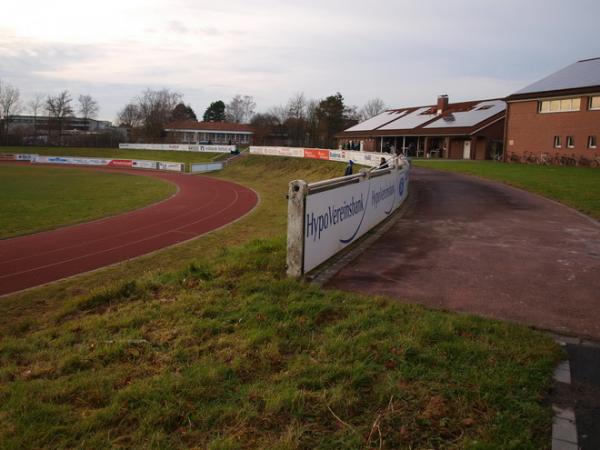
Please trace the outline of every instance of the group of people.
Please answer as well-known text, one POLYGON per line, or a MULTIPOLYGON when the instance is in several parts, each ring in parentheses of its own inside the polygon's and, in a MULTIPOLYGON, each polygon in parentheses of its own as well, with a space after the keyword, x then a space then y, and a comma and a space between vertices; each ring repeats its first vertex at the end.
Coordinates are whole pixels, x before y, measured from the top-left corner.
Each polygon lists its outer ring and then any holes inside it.
MULTIPOLYGON (((345 169, 344 176, 348 176, 353 174, 353 170, 354 162, 351 160, 349 160, 348 164, 345 169)), ((377 167, 377 169, 384 169, 389 168, 389 165, 385 157, 381 157, 380 163, 377 167)))
POLYGON ((342 144, 342 148, 343 150, 347 150, 360 151, 361 149, 360 142, 356 142, 351 140, 342 144))

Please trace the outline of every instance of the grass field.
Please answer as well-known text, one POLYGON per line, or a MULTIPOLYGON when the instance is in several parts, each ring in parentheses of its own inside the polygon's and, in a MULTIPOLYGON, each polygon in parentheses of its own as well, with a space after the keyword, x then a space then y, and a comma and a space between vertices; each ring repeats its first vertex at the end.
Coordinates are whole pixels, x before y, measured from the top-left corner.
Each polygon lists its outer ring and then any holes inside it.
POLYGON ((600 170, 587 168, 540 166, 523 164, 509 164, 486 161, 437 161, 415 160, 412 162, 416 166, 468 174, 503 182, 544 196, 561 202, 595 218, 600 220, 600 170))
POLYGON ((548 388, 554 364, 562 356, 550 337, 519 326, 469 316, 429 311, 389 300, 324 290, 284 277, 287 181, 297 178, 313 180, 339 175, 345 165, 315 161, 248 156, 217 175, 250 186, 261 195, 261 204, 242 221, 191 242, 97 272, 0 299, 0 441, 8 448, 58 447, 69 448, 142 447, 230 449, 253 448, 295 449, 416 448, 532 449, 548 447, 552 411, 541 403, 548 388))
POLYGON ((92 157, 107 158, 140 159, 181 162, 185 163, 188 168, 190 163, 198 163, 224 159, 230 156, 229 154, 196 152, 172 151, 136 150, 109 148, 87 148, 65 147, 0 147, 0 153, 30 153, 43 155, 92 157))
POLYGON ((54 228, 65 225, 83 222, 135 209, 165 198, 175 193, 176 189, 174 185, 160 180, 126 174, 106 173, 68 168, 32 166, 0 165, 0 239, 54 228))

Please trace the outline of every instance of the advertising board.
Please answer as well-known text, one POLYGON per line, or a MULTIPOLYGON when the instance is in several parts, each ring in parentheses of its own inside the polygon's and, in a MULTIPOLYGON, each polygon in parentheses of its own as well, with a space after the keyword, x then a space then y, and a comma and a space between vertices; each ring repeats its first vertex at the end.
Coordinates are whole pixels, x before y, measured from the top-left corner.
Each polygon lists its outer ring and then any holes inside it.
POLYGON ((183 163, 171 162, 165 162, 159 161, 158 164, 158 169, 161 170, 172 171, 183 172, 184 170, 184 165, 183 163))
POLYGON ((312 149, 305 148, 304 151, 304 158, 308 158, 324 160, 329 160, 330 152, 329 150, 323 149, 312 149))
POLYGON ((157 168, 157 163, 156 161, 144 160, 132 160, 132 166, 133 168, 146 169, 151 169, 156 170, 157 168))
POLYGON ((195 163, 191 164, 191 172, 194 173, 201 173, 215 171, 222 170, 224 166, 222 162, 216 162, 212 163, 195 163))
POLYGON ((114 159, 109 161, 107 165, 111 167, 120 167, 129 168, 133 167, 133 161, 131 160, 118 159, 114 159))
POLYGON ((304 218, 304 237, 303 264, 304 272, 310 271, 359 238, 394 212, 405 201, 408 191, 408 168, 405 167, 380 176, 369 178, 358 183, 351 184, 317 193, 307 195, 305 203, 304 218))

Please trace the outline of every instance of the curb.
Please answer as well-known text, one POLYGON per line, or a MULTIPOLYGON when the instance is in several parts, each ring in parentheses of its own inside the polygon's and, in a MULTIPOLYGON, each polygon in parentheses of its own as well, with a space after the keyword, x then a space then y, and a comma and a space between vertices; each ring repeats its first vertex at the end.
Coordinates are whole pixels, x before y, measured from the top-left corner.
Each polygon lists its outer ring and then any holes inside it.
MULTIPOLYGON (((563 407, 553 404, 552 406, 554 414, 552 429, 551 450, 579 450, 577 428, 575 415, 573 407, 563 407)), ((569 359, 559 364, 554 371, 553 378, 555 382, 571 385, 571 373, 569 359)), ((576 338, 551 335, 562 348, 568 344, 579 340, 576 338)))

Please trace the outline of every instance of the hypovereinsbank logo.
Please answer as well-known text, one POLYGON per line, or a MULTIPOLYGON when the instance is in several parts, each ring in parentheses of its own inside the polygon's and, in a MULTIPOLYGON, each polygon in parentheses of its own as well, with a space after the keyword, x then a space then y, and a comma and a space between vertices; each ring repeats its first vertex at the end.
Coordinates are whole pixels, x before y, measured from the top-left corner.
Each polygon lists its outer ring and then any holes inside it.
POLYGON ((334 227, 341 223, 345 220, 349 219, 365 210, 365 203, 362 193, 360 199, 356 199, 353 195, 349 201, 344 201, 342 205, 331 205, 319 215, 313 212, 306 214, 306 238, 315 241, 321 239, 322 233, 329 229, 334 227))

